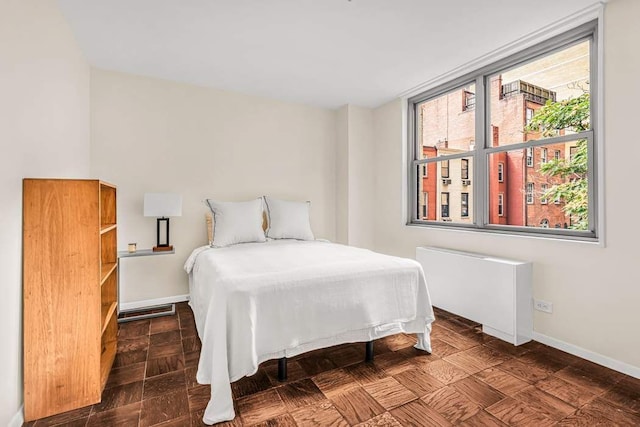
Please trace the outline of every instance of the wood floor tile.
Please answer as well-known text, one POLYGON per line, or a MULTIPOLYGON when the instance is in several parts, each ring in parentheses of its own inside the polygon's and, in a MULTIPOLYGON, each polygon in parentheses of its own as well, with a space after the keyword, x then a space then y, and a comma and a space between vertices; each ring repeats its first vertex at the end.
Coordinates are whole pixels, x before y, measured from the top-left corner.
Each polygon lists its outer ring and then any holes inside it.
POLYGON ((139 349, 141 350, 136 350, 118 353, 117 353, 113 364, 113 368, 117 368, 147 361, 148 349, 139 349))
POLYGON ((454 424, 458 422, 463 421, 473 416, 481 410, 482 408, 451 386, 446 386, 421 398, 421 400, 449 421, 454 424))
POLYGON ((37 420, 36 423, 39 426, 51 427, 54 426, 69 424, 72 422, 79 420, 86 420, 89 416, 91 414, 92 408, 90 405, 85 407, 55 415, 37 420))
POLYGON ((145 335, 145 336, 125 338, 118 337, 117 348, 117 352, 121 353, 138 350, 147 350, 149 346, 150 340, 149 336, 145 335))
POLYGON ((349 366, 345 368, 348 373, 353 376, 357 380, 360 385, 364 385, 386 378, 387 374, 381 369, 371 363, 363 363, 355 365, 349 366))
POLYGON ((144 380, 145 376, 145 370, 146 362, 140 362, 134 364, 112 369, 109 375, 105 388, 110 388, 116 386, 144 380))
POLYGON ((440 339, 436 338, 432 338, 431 341, 432 349, 432 353, 442 358, 449 355, 457 353, 462 350, 455 347, 440 339))
POLYGON ((295 421, 291 415, 287 413, 270 419, 254 425, 253 427, 298 427, 295 421))
POLYGON ((269 390, 251 395, 237 400, 237 406, 243 421, 246 424, 256 424, 281 415, 287 412, 286 407, 276 390, 270 388, 269 390))
POLYGON ((182 345, 179 341, 178 343, 160 344, 154 345, 150 345, 148 353, 148 358, 153 359, 170 356, 182 354, 182 345))
POLYGON ((489 368, 473 375, 489 385, 490 386, 506 395, 511 396, 530 385, 529 383, 506 372, 498 368, 489 368))
POLYGON ((356 427, 403 427, 389 412, 386 412, 362 423, 356 425, 356 427))
POLYGON ((585 409, 581 409, 565 418, 556 424, 556 426, 569 427, 612 427, 612 421, 602 416, 596 412, 591 411, 586 408, 585 409))
POLYGON ((409 427, 438 426, 446 427, 452 425, 449 421, 421 400, 418 399, 401 406, 390 411, 391 415, 404 426, 409 427))
POLYGON ((470 376, 454 383, 452 385, 456 390, 481 407, 485 408, 494 404, 506 397, 504 394, 496 390, 484 382, 474 377, 470 376))
POLYGON ((406 370, 415 368, 415 364, 408 360, 404 354, 397 352, 389 352, 374 358, 374 365, 385 371, 389 375, 394 375, 403 371, 406 370))
POLYGON ((510 358, 510 357, 493 349, 483 346, 477 346, 470 349, 459 352, 455 354, 444 357, 443 359, 458 366, 468 373, 473 374, 485 369, 495 366, 504 362, 510 358))
POLYGON ((101 402, 93 406, 93 412, 100 412, 122 406, 141 401, 142 399, 143 381, 138 381, 136 382, 130 383, 112 387, 103 391, 101 402))
POLYGON ((458 425, 470 427, 507 427, 507 425, 487 412, 482 410, 473 416, 459 423, 458 425))
POLYGON ((370 419, 386 411, 385 409, 362 388, 356 388, 345 393, 332 396, 331 400, 334 406, 349 424, 353 425, 370 419))
POLYGON ((332 360, 327 357, 321 356, 311 356, 307 357, 299 358, 298 362, 304 371, 311 376, 336 368, 335 364, 332 360))
POLYGON ((530 383, 534 383, 549 376, 549 372, 546 371, 530 364, 527 364, 518 359, 511 359, 497 366, 501 369, 510 374, 530 383))
MULTIPOLYGON (((191 427, 209 427, 209 425, 203 422, 203 418, 205 410, 204 409, 190 413, 190 417, 191 421, 191 427)), ((240 415, 236 409, 236 417, 232 420, 214 424, 217 427, 240 427, 244 426, 240 415)))
POLYGON ((191 418, 189 413, 189 415, 185 415, 156 425, 156 427, 182 427, 189 426, 191 422, 191 418))
POLYGON ((508 425, 518 427, 531 427, 529 426, 544 427, 555 425, 555 421, 525 404, 512 398, 508 397, 501 401, 487 408, 486 411, 508 425))
POLYGON ((566 360, 556 357, 551 353, 543 352, 545 353, 530 352, 518 358, 518 360, 542 370, 548 373, 554 373, 570 365, 566 360))
POLYGON ((519 357, 525 354, 530 351, 530 350, 521 345, 519 346, 514 346, 514 345, 499 339, 491 337, 493 339, 489 339, 483 344, 486 346, 493 349, 498 351, 515 357, 519 357))
POLYGON ((395 351, 415 345, 417 341, 415 336, 409 336, 405 334, 396 334, 383 338, 384 343, 391 351, 395 351))
POLYGON ((445 384, 421 369, 416 368, 402 372, 394 376, 397 381, 416 395, 416 396, 421 397, 445 386, 445 384))
POLYGON ((566 381, 586 388, 597 394, 602 394, 611 389, 612 389, 617 382, 617 377, 612 377, 612 379, 596 376, 592 376, 586 372, 573 366, 569 366, 555 373, 556 376, 566 381))
POLYGON ((429 374, 445 384, 449 384, 469 376, 469 374, 460 368, 444 360, 437 360, 427 365, 427 366, 421 369, 425 370, 429 374))
POLYGON ((535 386, 539 389, 566 402, 574 407, 579 408, 593 400, 598 395, 587 388, 566 381, 558 377, 552 375, 538 382, 535 386))
POLYGON ((373 397, 379 404, 387 410, 390 410, 416 399, 418 396, 400 383, 393 377, 387 377, 387 378, 364 385, 363 387, 367 393, 373 397))
POLYGON ((277 391, 285 405, 289 411, 321 401, 326 399, 326 398, 321 391, 311 379, 305 379, 303 380, 287 384, 277 388, 277 391))
POLYGON ((141 410, 141 401, 127 405, 118 407, 106 411, 93 413, 89 418, 87 425, 93 427, 110 427, 114 426, 133 427, 137 427, 139 422, 141 410))
POLYGON ((208 385, 198 385, 198 386, 187 389, 187 394, 189 406, 189 411, 194 412, 200 410, 205 409, 211 397, 211 387, 208 385))
POLYGON ((444 331, 444 332, 435 336, 438 339, 443 341, 452 346, 461 350, 466 350, 470 348, 474 347, 478 345, 475 341, 457 333, 452 331, 444 331))
POLYGON ((151 319, 150 328, 150 334, 155 334, 175 330, 180 330, 179 320, 177 314, 172 316, 164 316, 151 319))
POLYGON ((319 374, 312 378, 313 381, 327 398, 337 394, 344 393, 360 386, 356 379, 345 369, 337 369, 319 374))
POLYGON ((264 369, 260 368, 253 376, 245 377, 235 382, 231 383, 232 393, 235 398, 240 398, 269 389, 272 385, 272 384, 264 369))
POLYGON ((524 389, 515 395, 514 398, 526 404, 530 407, 546 415, 553 420, 558 421, 567 416, 575 412, 576 408, 553 396, 533 386, 531 386, 524 389))
POLYGON ((181 354, 176 354, 178 355, 167 356, 154 359, 148 359, 146 366, 146 376, 147 378, 167 373, 176 371, 180 371, 184 369, 184 356, 181 354))
POLYGON ((189 407, 186 389, 172 393, 165 394, 152 398, 143 400, 142 405, 140 423, 140 427, 144 427, 151 426, 179 418, 189 414, 189 407))
POLYGON ((597 417, 606 418, 612 421, 613 424, 623 426, 640 426, 640 416, 633 414, 614 405, 612 405, 603 399, 598 398, 584 407, 585 410, 597 417))
POLYGON ((631 383, 631 381, 622 380, 618 383, 601 397, 606 401, 621 408, 625 408, 630 412, 637 414, 640 414, 640 384, 636 385, 631 383))
POLYGON ((199 362, 200 351, 197 351, 193 352, 185 352, 184 355, 184 361, 185 367, 197 367, 199 362))
POLYGON ((161 332, 151 335, 150 336, 150 345, 166 344, 179 342, 183 341, 179 330, 170 330, 172 331, 161 332))
POLYGON ((324 401, 319 403, 301 408, 291 412, 291 414, 298 426, 348 427, 349 425, 336 408, 328 401, 324 401))
POLYGON ((445 318, 437 320, 438 325, 447 329, 454 332, 460 332, 469 329, 469 326, 461 323, 457 321, 454 317, 448 317, 450 318, 445 318))
POLYGON ((186 385, 184 372, 180 371, 176 371, 146 379, 144 383, 143 400, 145 400, 167 394, 182 390, 186 391, 186 385))
POLYGON ((199 385, 199 384, 196 377, 197 373, 197 368, 193 367, 191 368, 187 368, 184 370, 186 386, 187 388, 191 388, 196 386, 199 385))
POLYGON ((133 337, 138 337, 146 335, 149 335, 150 325, 150 320, 139 320, 136 321, 120 323, 119 328, 118 335, 118 339, 133 337))
POLYGON ((364 361, 365 356, 364 345, 365 344, 357 343, 362 345, 353 346, 355 345, 344 346, 331 352, 329 357, 334 363, 338 367, 343 367, 364 361))

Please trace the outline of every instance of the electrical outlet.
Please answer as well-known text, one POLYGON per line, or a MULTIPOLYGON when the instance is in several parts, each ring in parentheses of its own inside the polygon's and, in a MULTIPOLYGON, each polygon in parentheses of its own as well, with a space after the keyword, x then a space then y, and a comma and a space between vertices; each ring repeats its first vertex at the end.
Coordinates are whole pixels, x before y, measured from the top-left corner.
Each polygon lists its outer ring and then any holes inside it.
POLYGON ((534 308, 539 311, 542 311, 548 313, 552 313, 553 311, 553 304, 550 302, 545 301, 536 299, 534 299, 534 308))

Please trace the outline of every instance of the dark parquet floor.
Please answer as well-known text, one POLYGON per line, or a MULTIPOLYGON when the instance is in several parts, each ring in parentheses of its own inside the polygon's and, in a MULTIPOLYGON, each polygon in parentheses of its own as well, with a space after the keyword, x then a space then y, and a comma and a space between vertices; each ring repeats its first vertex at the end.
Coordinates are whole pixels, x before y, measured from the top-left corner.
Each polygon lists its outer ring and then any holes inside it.
MULTIPOLYGON (((516 347, 483 334, 477 324, 437 309, 432 335, 433 355, 412 349, 415 338, 408 335, 393 336, 375 342, 375 359, 373 363, 364 363, 364 343, 348 344, 312 352, 289 360, 289 379, 283 383, 277 381, 277 363, 273 361, 263 363, 257 374, 232 384, 237 418, 220 426, 444 426, 452 425, 485 426, 640 426, 640 380, 622 374, 535 342, 516 347)), ((209 398, 209 387, 195 382, 200 347, 191 310, 186 304, 178 304, 177 315, 120 324, 118 351, 101 403, 26 424, 38 426, 200 426, 204 410, 209 398)))

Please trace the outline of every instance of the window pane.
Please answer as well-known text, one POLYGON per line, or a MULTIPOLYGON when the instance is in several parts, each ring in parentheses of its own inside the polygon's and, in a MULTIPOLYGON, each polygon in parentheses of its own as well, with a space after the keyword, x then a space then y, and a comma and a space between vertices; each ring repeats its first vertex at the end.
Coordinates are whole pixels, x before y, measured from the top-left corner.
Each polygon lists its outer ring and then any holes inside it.
POLYGON ((416 105, 416 119, 417 149, 416 158, 420 159, 452 154, 474 150, 475 141, 475 83, 416 105))
POLYGON ((568 134, 590 129, 589 108, 590 41, 584 41, 574 45, 491 77, 489 90, 492 132, 492 141, 488 141, 487 146, 500 146, 568 134), (562 114, 560 110, 564 103, 572 111, 571 115, 562 114))
POLYGON ((580 230, 588 230, 587 157, 587 140, 577 140, 572 142, 550 144, 542 147, 532 147, 534 162, 532 167, 527 167, 527 155, 529 148, 489 154, 490 177, 489 186, 489 224, 537 227, 569 228, 580 230), (558 156, 543 162, 541 153, 545 150, 549 152, 559 152, 558 156), (502 183, 498 180, 502 168, 502 183))
POLYGON ((463 158, 437 162, 433 162, 417 166, 418 188, 417 219, 422 220, 467 223, 473 223, 472 201, 473 197, 473 187, 471 179, 463 179, 465 168, 469 177, 473 176, 473 158, 463 158))

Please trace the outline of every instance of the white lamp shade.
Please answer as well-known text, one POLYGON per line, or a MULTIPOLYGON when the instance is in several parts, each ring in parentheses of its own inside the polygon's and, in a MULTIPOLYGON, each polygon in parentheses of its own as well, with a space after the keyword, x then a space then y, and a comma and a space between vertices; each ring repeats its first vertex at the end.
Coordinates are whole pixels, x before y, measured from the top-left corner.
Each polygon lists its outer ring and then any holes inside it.
POLYGON ((162 217, 181 216, 182 212, 182 197, 180 194, 168 193, 144 193, 144 217, 162 217))

